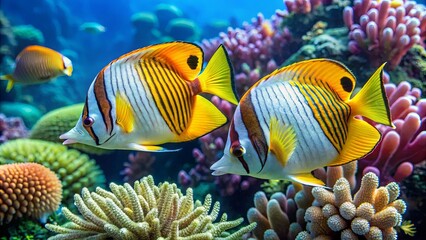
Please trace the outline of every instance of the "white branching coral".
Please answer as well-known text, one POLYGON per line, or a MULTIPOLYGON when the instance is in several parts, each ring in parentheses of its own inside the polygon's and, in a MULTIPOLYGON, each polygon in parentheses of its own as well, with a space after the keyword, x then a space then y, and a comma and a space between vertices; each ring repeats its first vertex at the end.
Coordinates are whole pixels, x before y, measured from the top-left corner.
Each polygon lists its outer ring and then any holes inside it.
POLYGON ((82 191, 81 195, 75 194, 75 204, 82 216, 77 216, 65 207, 61 211, 70 222, 61 226, 52 224, 46 224, 46 228, 59 234, 48 239, 50 240, 61 239, 80 239, 84 238, 97 239, 185 239, 241 239, 242 235, 252 230, 257 224, 251 224, 231 234, 225 232, 242 224, 243 218, 227 222, 227 215, 223 214, 218 222, 220 203, 216 202, 212 205, 211 195, 207 195, 203 203, 197 200, 194 204, 192 188, 188 188, 184 196, 176 185, 165 182, 156 186, 151 175, 134 183, 134 188, 126 183, 122 186, 110 183, 111 192, 98 187, 95 192, 90 192, 85 187, 82 191))

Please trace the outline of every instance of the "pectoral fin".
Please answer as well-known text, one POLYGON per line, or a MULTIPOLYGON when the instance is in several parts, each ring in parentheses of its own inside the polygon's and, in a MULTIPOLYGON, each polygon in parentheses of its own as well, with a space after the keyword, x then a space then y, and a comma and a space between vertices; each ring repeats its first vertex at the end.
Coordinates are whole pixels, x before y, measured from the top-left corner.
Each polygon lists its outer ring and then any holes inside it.
POLYGON ((312 186, 321 186, 319 187, 325 186, 325 183, 319 179, 315 178, 311 173, 301 173, 299 174, 289 175, 288 178, 293 181, 295 181, 302 184, 312 186))
POLYGON ((381 137, 380 132, 374 127, 368 123, 362 120, 354 118, 351 118, 348 125, 348 136, 344 146, 339 155, 331 162, 326 166, 338 166, 343 165, 352 161, 357 160, 363 157, 372 151, 379 141, 381 137))
POLYGON ((150 146, 142 145, 135 143, 131 143, 128 145, 129 149, 138 151, 153 152, 175 152, 180 150, 182 149, 171 149, 173 150, 168 149, 158 146, 150 146))
POLYGON ((122 128, 125 133, 129 133, 133 131, 134 127, 134 118, 132 108, 126 97, 119 93, 116 96, 116 116, 117 118, 116 123, 122 128))
POLYGON ((286 166, 288 160, 293 153, 296 147, 297 140, 296 138, 296 134, 292 126, 281 123, 274 116, 270 121, 270 138, 269 151, 273 153, 276 157, 281 165, 284 167, 286 166))

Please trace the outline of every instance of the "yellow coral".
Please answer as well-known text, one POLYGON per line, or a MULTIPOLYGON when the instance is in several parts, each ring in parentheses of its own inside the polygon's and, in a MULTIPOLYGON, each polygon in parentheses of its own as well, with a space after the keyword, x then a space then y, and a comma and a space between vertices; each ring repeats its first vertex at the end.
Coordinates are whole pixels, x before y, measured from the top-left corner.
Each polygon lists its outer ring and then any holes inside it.
MULTIPOLYGON (((56 109, 47 113, 41 118, 36 123, 31 130, 29 138, 34 139, 38 139, 53 142, 62 143, 62 140, 59 139, 59 136, 64 133, 73 128, 76 124, 81 114, 84 104, 83 103, 73 105, 56 109)), ((68 146, 91 154, 97 154, 97 155, 109 153, 111 151, 99 148, 98 148, 83 144, 75 143, 68 146)))
POLYGON ((359 236, 363 236, 367 239, 377 239, 381 238, 390 239, 395 239, 397 234, 395 228, 401 225, 402 219, 402 214, 406 211, 406 206, 404 201, 397 198, 399 194, 399 188, 397 184, 391 183, 384 187, 377 188, 379 181, 377 176, 372 173, 367 173, 362 179, 361 186, 353 199, 350 193, 350 183, 344 178, 339 179, 336 183, 333 188, 334 193, 330 192, 323 188, 318 187, 312 188, 312 193, 319 206, 311 206, 306 210, 305 219, 307 223, 306 227, 307 231, 300 233, 300 238, 306 238, 307 234, 312 238, 331 234, 330 230, 340 233, 340 239, 354 239, 359 236))
POLYGON ((63 189, 63 203, 69 204, 72 203, 72 197, 74 193, 79 193, 84 186, 92 190, 97 186, 102 186, 105 182, 105 178, 101 170, 94 160, 90 159, 86 154, 83 154, 76 150, 70 149, 58 143, 53 143, 40 140, 28 139, 19 139, 6 142, 5 144, 0 145, 0 164, 28 162, 33 162, 41 164, 55 172, 58 177, 61 181, 63 189))
POLYGON ((151 175, 134 183, 134 188, 126 183, 122 186, 110 184, 111 192, 98 188, 91 194, 85 187, 80 195, 75 194, 75 203, 82 217, 77 216, 64 207, 62 211, 66 218, 71 221, 62 226, 51 224, 46 224, 47 229, 59 234, 49 240, 82 238, 101 239, 107 238, 120 239, 209 239, 221 237, 225 239, 240 239, 242 235, 252 230, 257 225, 253 223, 231 234, 224 232, 241 224, 243 220, 242 218, 232 221, 227 221, 227 217, 224 213, 219 221, 215 223, 219 216, 219 201, 212 205, 211 195, 206 196, 204 204, 197 200, 194 204, 192 188, 188 188, 184 196, 176 185, 166 182, 156 186, 151 175))

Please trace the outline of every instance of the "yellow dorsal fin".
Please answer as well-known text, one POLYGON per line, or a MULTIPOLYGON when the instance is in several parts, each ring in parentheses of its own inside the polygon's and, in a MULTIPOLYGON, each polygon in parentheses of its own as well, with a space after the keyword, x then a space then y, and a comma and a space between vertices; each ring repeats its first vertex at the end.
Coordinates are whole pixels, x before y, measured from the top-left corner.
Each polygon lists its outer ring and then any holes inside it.
POLYGON ((120 93, 119 92, 116 96, 116 116, 117 118, 116 123, 122 128, 125 133, 129 133, 133 131, 134 127, 134 117, 131 105, 128 101, 125 96, 120 93))
POLYGON ((6 92, 10 92, 13 87, 14 83, 14 79, 12 74, 7 74, 9 75, 4 75, 0 76, 0 80, 7 80, 8 82, 6 89, 6 92))
POLYGON ((188 141, 202 136, 208 133, 225 124, 227 120, 225 116, 218 110, 216 106, 202 96, 196 95, 194 100, 193 113, 191 117, 190 123, 188 125, 187 129, 174 139, 174 142, 188 141))
POLYGON ((390 112, 382 78, 383 73, 383 69, 386 64, 382 64, 375 72, 370 78, 359 92, 349 102, 352 111, 352 115, 360 115, 368 118, 376 122, 389 126, 394 127, 391 119, 390 112))
POLYGON ((354 118, 350 118, 348 126, 348 136, 346 141, 339 155, 335 159, 326 166, 338 166, 346 164, 352 161, 357 160, 363 157, 372 151, 379 141, 381 136, 380 132, 373 126, 366 122, 362 120, 354 118))
POLYGON ((356 79, 355 77, 349 69, 341 63, 330 59, 313 59, 295 63, 275 71, 261 79, 262 84, 268 84, 268 82, 272 83, 278 81, 297 81, 305 84, 309 84, 321 87, 328 87, 340 97, 344 101, 348 101, 355 87, 356 79))
POLYGON ((169 64, 174 67, 174 69, 183 79, 188 80, 194 80, 199 74, 203 65, 203 53, 202 49, 198 46, 192 43, 186 42, 169 42, 160 44, 152 45, 139 49, 135 50, 124 55, 112 62, 115 63, 121 63, 125 64, 130 62, 131 63, 137 62, 141 59, 151 59, 155 58, 157 62, 160 61, 169 64))
POLYGON ((315 178, 311 173, 298 173, 300 174, 289 175, 288 178, 293 181, 295 181, 302 184, 312 186, 321 186, 319 187, 325 186, 325 183, 319 179, 315 178))
POLYGON ((295 130, 290 126, 286 126, 278 121, 278 118, 272 117, 270 121, 270 140, 269 149, 276 157, 281 165, 284 167, 286 166, 288 160, 294 151, 296 147, 297 140, 295 130))
POLYGON ((206 67, 202 73, 199 77, 201 87, 201 91, 215 95, 233 104, 237 105, 238 101, 235 90, 234 83, 234 76, 231 62, 223 45, 220 45, 208 63, 206 67))

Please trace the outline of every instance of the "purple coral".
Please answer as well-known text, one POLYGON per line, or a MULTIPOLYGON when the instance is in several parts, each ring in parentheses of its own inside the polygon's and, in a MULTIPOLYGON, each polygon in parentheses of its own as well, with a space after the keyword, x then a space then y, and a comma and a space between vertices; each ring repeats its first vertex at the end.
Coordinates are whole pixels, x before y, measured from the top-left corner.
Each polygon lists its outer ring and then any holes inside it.
POLYGON ((220 44, 224 44, 228 52, 235 71, 237 91, 240 95, 242 94, 261 77, 273 71, 290 55, 286 53, 285 48, 292 39, 290 32, 285 26, 284 29, 281 25, 283 17, 276 14, 269 19, 265 19, 262 14, 258 14, 257 18, 253 19, 251 24, 245 22, 242 28, 229 28, 226 33, 222 32, 217 38, 202 41, 202 46, 206 55, 206 60, 210 59, 213 53, 220 44))
POLYGON ((124 176, 124 181, 127 182, 132 183, 135 181, 140 179, 145 176, 148 176, 151 171, 152 165, 155 161, 156 158, 153 156, 148 152, 139 152, 135 153, 130 153, 128 156, 128 162, 125 162, 124 165, 125 168, 119 173, 124 176))
POLYGON ((390 84, 385 84, 386 91, 390 106, 393 123, 396 129, 378 124, 376 126, 382 134, 382 139, 372 153, 359 160, 359 168, 363 175, 369 172, 373 172, 380 177, 380 182, 386 184, 392 181, 401 181, 412 174, 413 166, 421 162, 426 160, 426 99, 421 98, 421 91, 416 88, 412 88, 408 82, 402 82, 397 86, 390 84))
POLYGON ((368 55, 369 59, 373 65, 378 66, 384 62, 388 61, 391 69, 394 69, 400 62, 402 58, 410 49, 415 44, 421 43, 425 39, 426 23, 426 12, 425 7, 412 1, 406 1, 400 6, 396 5, 389 0, 384 0, 380 2, 369 0, 356 0, 353 7, 345 7, 343 15, 345 24, 350 30, 349 36, 350 40, 348 46, 350 51, 354 54, 359 54, 362 52, 368 55))
POLYGON ((13 117, 7 118, 4 114, 0 114, 0 144, 12 139, 24 138, 28 135, 28 131, 22 119, 18 117, 13 117))

